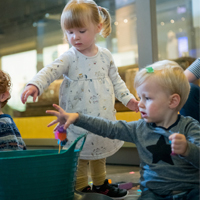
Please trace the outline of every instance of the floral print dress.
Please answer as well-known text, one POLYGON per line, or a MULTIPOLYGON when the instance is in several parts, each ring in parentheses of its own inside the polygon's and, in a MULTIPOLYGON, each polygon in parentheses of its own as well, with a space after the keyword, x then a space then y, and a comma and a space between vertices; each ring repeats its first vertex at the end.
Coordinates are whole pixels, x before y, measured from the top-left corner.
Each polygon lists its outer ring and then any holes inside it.
MULTIPOLYGON (((76 112, 100 117, 111 120, 116 120, 115 116, 116 112, 114 107, 115 101, 115 97, 126 106, 130 99, 134 97, 127 88, 124 82, 118 74, 118 70, 114 63, 111 53, 105 48, 98 47, 98 53, 94 56, 88 57, 79 52, 73 47, 72 47, 52 63, 43 68, 28 84, 33 84, 38 87, 40 95, 51 83, 62 75, 64 78, 60 87, 59 102, 60 106, 67 112, 71 113, 76 112)), ((96 135, 81 128, 77 127, 72 124, 67 130, 67 135, 68 141, 64 148, 68 148, 73 141, 79 136, 84 133, 87 133, 86 141, 80 155, 80 159, 95 160, 108 157, 118 151, 123 144, 123 141, 113 140, 96 135)), ((77 149, 80 145, 81 141, 77 145, 77 149)))

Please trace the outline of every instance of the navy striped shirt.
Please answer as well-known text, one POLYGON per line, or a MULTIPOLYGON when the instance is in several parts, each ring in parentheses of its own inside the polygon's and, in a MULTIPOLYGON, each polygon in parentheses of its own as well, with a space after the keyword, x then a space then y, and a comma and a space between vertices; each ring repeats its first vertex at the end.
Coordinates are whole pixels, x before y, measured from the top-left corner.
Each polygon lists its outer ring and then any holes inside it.
POLYGON ((18 150, 25 150, 26 148, 26 146, 22 138, 21 137, 20 133, 18 129, 11 116, 7 114, 1 114, 0 117, 0 151, 18 150))

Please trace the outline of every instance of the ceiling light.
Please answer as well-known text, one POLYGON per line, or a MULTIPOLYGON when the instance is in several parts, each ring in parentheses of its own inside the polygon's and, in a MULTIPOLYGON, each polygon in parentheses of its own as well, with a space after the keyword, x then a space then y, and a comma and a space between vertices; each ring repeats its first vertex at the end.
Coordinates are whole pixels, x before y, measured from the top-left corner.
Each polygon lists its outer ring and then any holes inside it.
POLYGON ((127 23, 129 21, 126 19, 124 19, 124 23, 127 23))

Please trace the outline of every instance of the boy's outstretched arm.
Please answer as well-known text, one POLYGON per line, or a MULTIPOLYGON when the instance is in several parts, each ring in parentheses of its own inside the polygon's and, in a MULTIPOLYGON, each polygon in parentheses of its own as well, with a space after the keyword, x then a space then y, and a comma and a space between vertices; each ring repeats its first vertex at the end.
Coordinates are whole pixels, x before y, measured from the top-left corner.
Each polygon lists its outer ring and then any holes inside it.
POLYGON ((123 121, 122 120, 116 121, 108 120, 104 118, 91 116, 82 114, 74 113, 67 113, 59 106, 53 103, 53 107, 59 111, 51 110, 47 110, 46 113, 53 115, 57 117, 57 119, 48 124, 48 127, 53 125, 57 123, 60 123, 57 125, 64 125, 64 129, 66 129, 71 125, 69 124, 74 124, 74 125, 82 128, 88 131, 101 136, 103 137, 107 137, 111 139, 116 139, 131 142, 135 142, 135 138, 137 127, 137 121, 133 122, 129 122, 123 121))
POLYGON ((57 119, 48 124, 48 128, 49 127, 57 123, 59 123, 59 125, 63 125, 64 123, 64 129, 67 129, 71 123, 72 125, 76 120, 77 118, 78 120, 79 114, 77 113, 67 113, 59 106, 55 104, 53 104, 53 107, 57 110, 59 111, 49 110, 47 110, 46 113, 53 115, 57 117, 57 119))

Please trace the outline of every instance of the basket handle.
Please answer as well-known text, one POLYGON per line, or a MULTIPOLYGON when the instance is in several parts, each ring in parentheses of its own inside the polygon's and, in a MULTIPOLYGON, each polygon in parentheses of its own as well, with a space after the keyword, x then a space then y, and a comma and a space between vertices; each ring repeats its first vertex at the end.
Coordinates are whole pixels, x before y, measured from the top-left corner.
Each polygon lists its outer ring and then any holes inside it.
POLYGON ((84 138, 81 145, 79 149, 75 149, 78 151, 81 151, 85 142, 87 134, 83 134, 81 135, 76 139, 75 143, 77 143, 80 139, 84 137, 84 138))

